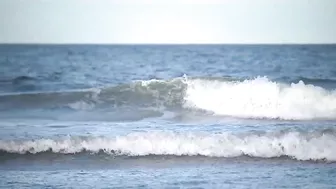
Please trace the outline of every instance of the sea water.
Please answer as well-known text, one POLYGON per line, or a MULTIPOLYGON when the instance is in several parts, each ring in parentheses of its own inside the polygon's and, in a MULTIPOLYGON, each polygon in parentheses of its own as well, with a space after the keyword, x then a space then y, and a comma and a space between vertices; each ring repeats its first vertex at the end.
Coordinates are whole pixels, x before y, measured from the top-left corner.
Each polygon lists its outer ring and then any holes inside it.
POLYGON ((313 188, 336 188, 336 45, 331 45, 49 45, 0 45, 0 188, 313 188))

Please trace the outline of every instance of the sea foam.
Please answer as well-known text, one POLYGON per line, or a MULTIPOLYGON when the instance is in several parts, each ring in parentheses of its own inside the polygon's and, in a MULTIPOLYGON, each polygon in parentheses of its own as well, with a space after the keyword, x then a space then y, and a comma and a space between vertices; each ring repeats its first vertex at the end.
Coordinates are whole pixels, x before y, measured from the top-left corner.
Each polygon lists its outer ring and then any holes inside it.
POLYGON ((28 152, 34 154, 49 151, 56 153, 70 154, 88 151, 94 153, 103 152, 114 155, 138 156, 155 155, 196 156, 198 155, 210 157, 228 157, 249 156, 254 157, 269 158, 285 156, 299 160, 319 160, 336 161, 336 138, 335 131, 323 132, 318 131, 302 133, 297 131, 293 131, 266 133, 247 133, 243 134, 225 133, 182 133, 163 131, 157 132, 134 133, 110 138, 102 137, 82 137, 70 136, 62 138, 52 139, 24 140, 0 140, 0 150, 7 153, 13 153, 24 154, 28 152))
POLYGON ((313 85, 306 85, 301 81, 297 83, 288 84, 284 84, 271 81, 265 77, 259 77, 255 79, 242 81, 224 81, 214 80, 194 79, 186 80, 187 86, 186 92, 184 98, 185 102, 184 107, 188 108, 205 110, 217 115, 231 116, 245 118, 268 118, 273 119, 296 120, 327 119, 336 119, 336 90, 329 90, 313 85))

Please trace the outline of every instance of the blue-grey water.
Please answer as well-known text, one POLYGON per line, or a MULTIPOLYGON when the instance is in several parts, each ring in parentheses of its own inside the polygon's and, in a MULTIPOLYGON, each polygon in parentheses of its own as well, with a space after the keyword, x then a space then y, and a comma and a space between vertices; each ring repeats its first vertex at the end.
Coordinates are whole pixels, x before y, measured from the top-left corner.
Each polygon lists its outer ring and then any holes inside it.
POLYGON ((0 45, 0 188, 313 188, 336 188, 336 45, 136 45, 0 45))

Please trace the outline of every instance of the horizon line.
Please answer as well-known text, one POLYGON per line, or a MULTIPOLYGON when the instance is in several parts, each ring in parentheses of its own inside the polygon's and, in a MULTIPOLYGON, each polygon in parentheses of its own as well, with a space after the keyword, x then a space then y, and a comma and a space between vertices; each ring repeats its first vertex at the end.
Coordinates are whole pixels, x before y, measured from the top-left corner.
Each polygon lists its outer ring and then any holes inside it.
POLYGON ((164 46, 172 46, 179 45, 183 46, 190 45, 239 45, 336 45, 336 42, 324 43, 39 43, 21 42, 1 43, 0 41, 0 45, 100 45, 105 46, 103 45, 128 46, 147 46, 151 45, 164 46))

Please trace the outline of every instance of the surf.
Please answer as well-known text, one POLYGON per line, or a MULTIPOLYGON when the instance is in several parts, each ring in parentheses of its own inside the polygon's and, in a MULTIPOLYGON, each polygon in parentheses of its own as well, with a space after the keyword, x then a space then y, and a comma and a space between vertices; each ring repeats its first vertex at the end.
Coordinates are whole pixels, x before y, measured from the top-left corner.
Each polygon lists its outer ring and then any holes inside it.
POLYGON ((141 109, 154 109, 160 111, 168 111, 188 113, 197 112, 203 112, 207 115, 253 119, 307 120, 336 120, 336 93, 335 89, 328 89, 310 84, 306 84, 302 81, 295 83, 285 83, 273 81, 265 77, 258 77, 250 79, 229 78, 225 77, 221 78, 208 77, 198 78, 194 78, 185 76, 167 80, 140 80, 129 83, 111 86, 78 90, 47 92, 9 93, 0 95, 0 110, 7 111, 13 109, 66 109, 74 111, 108 111, 113 112, 120 110, 135 109, 141 111, 141 109))
POLYGON ((194 132, 151 131, 149 132, 136 132, 113 137, 91 136, 68 136, 53 138, 43 138, 32 140, 0 140, 0 151, 4 154, 37 154, 46 152, 50 152, 60 154, 74 154, 88 152, 92 154, 103 153, 115 156, 146 156, 150 155, 165 156, 169 155, 176 156, 194 156, 217 157, 229 158, 245 156, 261 158, 275 158, 285 156, 297 160, 323 160, 332 162, 336 161, 336 154, 334 150, 336 147, 336 133, 334 129, 328 130, 306 132, 300 131, 286 131, 233 133, 229 132, 216 133, 194 132))
POLYGON ((199 109, 211 112, 216 115, 230 116, 244 118, 271 119, 296 120, 329 119, 336 119, 336 91, 324 89, 324 88, 312 85, 307 85, 303 82, 293 83, 289 84, 273 82, 266 77, 256 77, 258 78, 248 80, 231 82, 221 81, 210 81, 198 79, 187 81, 188 86, 184 98, 185 99, 184 108, 199 109))

